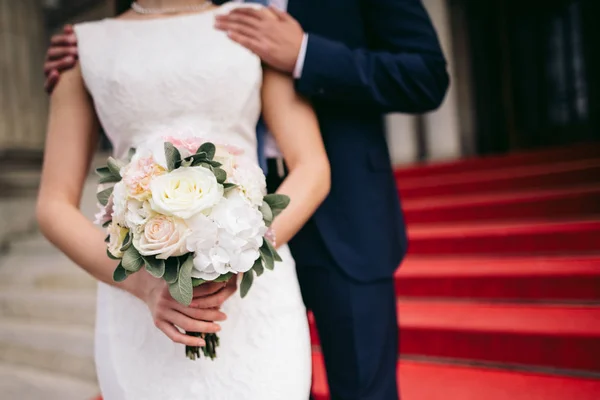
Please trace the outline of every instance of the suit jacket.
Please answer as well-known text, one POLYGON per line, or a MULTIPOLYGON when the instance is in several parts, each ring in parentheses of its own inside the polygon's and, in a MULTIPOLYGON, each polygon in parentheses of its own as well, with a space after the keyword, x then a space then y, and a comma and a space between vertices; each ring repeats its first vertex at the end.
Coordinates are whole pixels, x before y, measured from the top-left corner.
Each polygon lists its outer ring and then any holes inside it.
MULTIPOLYGON (((296 81, 296 90, 311 100, 317 113, 332 172, 332 186, 330 194, 315 214, 314 219, 326 246, 338 265, 350 276, 361 281, 371 281, 391 277, 407 251, 407 234, 385 136, 384 114, 389 112, 424 113, 440 106, 449 84, 446 64, 435 30, 420 0, 289 0, 288 11, 298 20, 309 35, 306 57, 301 78, 296 81)), ((296 256, 298 262, 310 263, 310 252, 296 256)))

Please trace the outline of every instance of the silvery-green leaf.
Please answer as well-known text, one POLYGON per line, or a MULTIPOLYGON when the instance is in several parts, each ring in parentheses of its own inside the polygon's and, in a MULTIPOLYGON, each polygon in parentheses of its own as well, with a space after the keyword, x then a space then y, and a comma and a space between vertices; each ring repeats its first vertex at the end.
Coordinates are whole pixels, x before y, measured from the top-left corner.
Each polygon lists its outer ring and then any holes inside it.
POLYGON ((113 187, 111 187, 98 192, 96 196, 98 201, 102 206, 106 206, 108 203, 109 198, 113 191, 113 187))
POLYGON ((107 228, 112 222, 112 220, 109 220, 104 223, 102 225, 103 228, 107 228))
POLYGON ((261 204, 260 210, 263 216, 264 223, 268 226, 270 226, 273 220, 273 213, 271 209, 271 208, 267 202, 263 201, 262 206, 261 204))
POLYGON ((193 166, 194 160, 194 158, 193 157, 189 157, 181 161, 180 165, 182 166, 180 167, 189 167, 193 166))
POLYGON ((132 238, 131 232, 129 232, 125 235, 127 236, 124 238, 123 244, 120 250, 122 252, 126 251, 131 245, 133 236, 132 238))
POLYGON ((145 264, 146 271, 156 278, 161 278, 164 276, 166 268, 165 265, 165 260, 158 259, 153 256, 149 256, 147 257, 143 257, 145 264))
POLYGON ((142 257, 134 246, 131 246, 124 252, 121 263, 124 269, 131 272, 136 272, 140 270, 144 264, 144 261, 142 257))
POLYGON ((202 152, 206 153, 208 159, 211 160, 214 158, 216 152, 216 148, 214 144, 209 142, 207 142, 200 146, 200 147, 197 152, 199 153, 202 152))
POLYGON ((226 171, 222 169, 217 167, 218 168, 213 168, 213 172, 218 182, 218 183, 222 184, 226 181, 227 177, 227 175, 226 171))
POLYGON ((253 283, 254 276, 252 270, 249 271, 245 273, 244 272, 240 288, 240 293, 242 298, 244 298, 248 293, 253 283))
POLYGON ((263 245, 260 249, 261 258, 262 258, 264 265, 265 268, 269 270, 273 270, 274 268, 274 261, 273 256, 270 251, 268 247, 263 244, 263 245))
POLYGON ((222 163, 215 161, 208 161, 209 164, 213 167, 221 167, 222 165, 222 163))
POLYGON ((267 244, 266 245, 271 253, 275 261, 281 262, 282 260, 280 256, 276 250, 273 246, 271 242, 266 239, 264 239, 264 241, 263 245, 267 244))
POLYGON ((116 282, 121 282, 125 280, 128 277, 129 273, 119 264, 113 273, 113 280, 116 282))
POLYGON ((115 260, 120 260, 120 259, 111 254, 109 250, 107 248, 106 253, 107 251, 107 255, 110 259, 115 260))
POLYGON ((177 282, 169 285, 169 291, 172 297, 182 305, 189 306, 193 297, 193 287, 191 273, 193 266, 193 259, 190 255, 183 263, 180 268, 179 275, 177 282))
POLYGON ((169 172, 174 170, 179 162, 181 161, 181 156, 179 151, 174 145, 169 142, 165 142, 164 147, 167 166, 169 172))
POLYGON ((108 183, 115 183, 121 181, 122 178, 120 177, 121 176, 117 177, 111 174, 100 177, 99 181, 99 184, 108 183))
MULTIPOLYGON (((105 243, 109 243, 110 239, 110 235, 107 235, 104 241, 105 243)), ((108 252, 108 249, 107 250, 108 252)))
POLYGON ((264 272, 264 268, 261 257, 259 257, 255 262, 252 268, 252 269, 256 274, 256 275, 260 277, 264 272))
POLYGON ((281 213, 290 203, 290 199, 288 196, 279 194, 270 194, 265 196, 263 200, 270 206, 274 216, 275 217, 281 213))
POLYGON ((112 157, 109 157, 107 162, 107 166, 111 173, 115 176, 120 176, 120 171, 124 164, 117 160, 112 157))
POLYGON ((218 283, 222 282, 226 282, 230 280, 233 275, 233 273, 228 273, 223 275, 222 275, 215 279, 214 282, 218 282, 218 283))
POLYGON ((165 273, 163 277, 168 284, 171 284, 176 282, 178 278, 179 270, 180 266, 178 257, 170 257, 165 262, 165 273))

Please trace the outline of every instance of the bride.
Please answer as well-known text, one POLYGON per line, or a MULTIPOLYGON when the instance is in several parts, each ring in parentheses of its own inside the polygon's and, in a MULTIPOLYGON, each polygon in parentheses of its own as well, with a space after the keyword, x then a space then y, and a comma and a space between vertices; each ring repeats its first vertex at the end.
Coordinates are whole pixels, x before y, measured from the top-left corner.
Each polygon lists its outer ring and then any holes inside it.
POLYGON ((312 108, 294 92, 292 78, 262 67, 258 58, 213 27, 215 15, 243 5, 227 3, 220 7, 202 1, 150 0, 138 1, 140 7, 116 18, 76 25, 80 59, 77 67, 63 75, 52 96, 42 179, 37 210, 40 228, 50 241, 99 281, 96 332, 96 361, 100 387, 105 400, 282 400, 305 400, 309 398, 311 366, 308 326, 295 272, 294 262, 285 243, 298 231, 326 196, 330 186, 329 167, 316 118, 312 108), (115 264, 105 254, 104 234, 89 222, 78 209, 83 187, 98 138, 100 124, 112 143, 115 157, 124 157, 128 149, 155 137, 189 133, 234 144, 255 158, 257 151, 255 127, 261 110, 287 161, 290 173, 278 192, 290 195, 291 205, 273 222, 282 262, 258 279, 244 301, 237 293, 226 300, 221 309, 213 308, 237 288, 235 279, 222 286, 206 285, 196 289, 193 305, 184 308, 170 297, 163 281, 141 272, 118 284, 111 279, 115 264), (182 330, 219 333, 221 340, 217 359, 190 361, 184 355, 183 345, 202 345, 200 339, 182 334, 182 330))

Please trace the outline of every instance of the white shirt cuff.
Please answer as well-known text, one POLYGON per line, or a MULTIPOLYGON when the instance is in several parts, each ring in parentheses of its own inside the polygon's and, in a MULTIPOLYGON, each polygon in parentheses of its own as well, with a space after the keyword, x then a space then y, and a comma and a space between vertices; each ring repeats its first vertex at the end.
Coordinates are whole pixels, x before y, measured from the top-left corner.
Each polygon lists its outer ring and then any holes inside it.
POLYGON ((303 37, 302 43, 301 46, 296 63, 293 73, 293 77, 298 80, 302 75, 306 54, 307 48, 308 39, 308 35, 306 32, 303 37))

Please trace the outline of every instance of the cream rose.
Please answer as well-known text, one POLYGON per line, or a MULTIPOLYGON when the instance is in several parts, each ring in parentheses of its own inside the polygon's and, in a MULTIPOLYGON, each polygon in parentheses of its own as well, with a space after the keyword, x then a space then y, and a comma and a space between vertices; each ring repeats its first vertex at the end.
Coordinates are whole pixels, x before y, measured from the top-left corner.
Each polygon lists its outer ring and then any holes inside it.
POLYGON ((123 252, 120 250, 123 245, 126 236, 129 230, 123 227, 118 224, 113 222, 109 225, 107 230, 109 237, 108 250, 114 257, 119 258, 123 258, 123 252))
POLYGON ((157 212, 166 215, 176 216, 183 219, 188 219, 201 212, 207 212, 220 201, 223 196, 223 187, 217 181, 213 173, 209 170, 203 167, 184 167, 175 170, 167 174, 156 177, 150 184, 152 195, 150 202, 152 209, 157 212))
POLYGON ((186 241, 191 231, 184 222, 174 217, 170 217, 162 215, 158 215, 150 219, 144 227, 143 231, 134 235, 134 239, 133 244, 140 254, 144 256, 150 256, 154 255, 158 259, 165 259, 183 255, 187 253, 186 245, 186 241))
POLYGON ((239 165, 237 165, 229 180, 233 183, 239 185, 239 189, 243 194, 253 205, 258 206, 262 205, 263 199, 266 194, 266 180, 263 172, 258 165, 249 161, 248 159, 241 159, 239 165))

